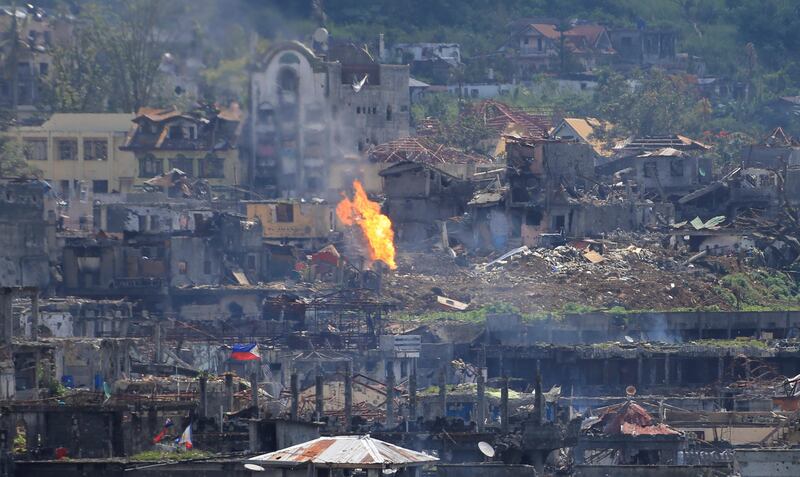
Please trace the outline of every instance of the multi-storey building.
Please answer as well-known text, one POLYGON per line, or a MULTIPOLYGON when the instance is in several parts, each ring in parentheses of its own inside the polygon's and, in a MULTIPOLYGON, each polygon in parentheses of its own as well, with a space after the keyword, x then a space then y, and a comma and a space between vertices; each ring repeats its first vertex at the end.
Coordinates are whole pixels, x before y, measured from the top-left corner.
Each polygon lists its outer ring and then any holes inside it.
POLYGON ((136 163, 133 153, 118 149, 126 143, 127 134, 131 127, 132 114, 110 114, 56 113, 40 126, 25 126, 12 129, 4 134, 22 142, 28 164, 34 169, 40 171, 40 176, 50 182, 66 199, 84 189, 95 193, 128 192, 133 185, 136 174, 136 163))
POLYGON ((318 47, 316 53, 298 41, 276 44, 265 54, 252 77, 251 88, 253 120, 245 158, 250 161, 252 185, 260 194, 273 197, 324 194, 343 181, 336 178, 344 169, 349 174, 358 175, 347 158, 357 157, 371 146, 409 135, 409 66, 380 64, 366 51, 351 44, 328 45, 326 41, 314 44, 318 47))

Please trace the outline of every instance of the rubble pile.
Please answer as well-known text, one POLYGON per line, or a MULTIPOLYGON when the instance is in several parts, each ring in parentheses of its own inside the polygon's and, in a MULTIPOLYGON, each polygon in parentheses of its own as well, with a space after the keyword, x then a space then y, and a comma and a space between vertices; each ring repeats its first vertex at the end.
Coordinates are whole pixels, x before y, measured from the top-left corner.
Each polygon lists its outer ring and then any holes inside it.
POLYGON ((589 248, 583 250, 571 245, 563 245, 551 249, 522 247, 506 257, 492 260, 470 257, 476 262, 466 266, 458 266, 452 258, 440 253, 400 253, 400 267, 397 273, 386 277, 388 293, 410 311, 421 313, 441 309, 435 297, 441 295, 467 303, 473 308, 494 304, 510 304, 524 313, 575 309, 598 309, 622 307, 628 310, 658 310, 682 308, 718 308, 722 310, 734 309, 718 291, 720 277, 737 266, 746 267, 727 257, 706 257, 703 264, 686 262, 692 254, 643 243, 608 243, 603 255, 589 248))

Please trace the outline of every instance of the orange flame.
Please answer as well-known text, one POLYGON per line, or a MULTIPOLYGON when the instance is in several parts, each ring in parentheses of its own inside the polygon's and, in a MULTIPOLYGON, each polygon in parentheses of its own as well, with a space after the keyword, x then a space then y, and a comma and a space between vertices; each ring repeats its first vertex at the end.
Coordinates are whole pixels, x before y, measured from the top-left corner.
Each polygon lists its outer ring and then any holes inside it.
POLYGON ((370 260, 374 261, 379 260, 383 262, 391 269, 396 269, 394 239, 391 220, 387 216, 382 214, 378 203, 369 200, 360 181, 356 180, 352 183, 355 191, 352 201, 345 195, 336 208, 337 216, 342 223, 349 226, 358 224, 367 240, 369 247, 370 260))

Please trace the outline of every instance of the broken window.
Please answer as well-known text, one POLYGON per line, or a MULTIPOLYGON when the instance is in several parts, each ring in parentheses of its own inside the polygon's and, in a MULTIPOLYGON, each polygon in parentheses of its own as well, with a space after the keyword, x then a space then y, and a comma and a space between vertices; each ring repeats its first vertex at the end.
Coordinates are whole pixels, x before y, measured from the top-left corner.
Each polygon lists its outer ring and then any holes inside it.
POLYGON ((565 216, 563 215, 557 215, 553 217, 553 228, 556 230, 560 231, 564 229, 565 223, 565 216))
POLYGON ((93 179, 92 184, 93 193, 108 193, 108 181, 106 180, 94 180, 93 179))
POLYGON ((645 178, 653 178, 657 176, 657 166, 656 162, 652 161, 644 162, 644 169, 643 173, 645 178))
POLYGON ((151 153, 139 158, 139 178, 151 178, 161 174, 163 174, 163 160, 154 156, 151 153))
POLYGON ((77 140, 73 139, 62 139, 58 141, 58 153, 59 160, 66 161, 70 161, 77 160, 77 153, 78 145, 77 140))
POLYGON ((180 126, 170 126, 168 132, 168 138, 171 139, 184 139, 184 131, 182 127, 180 126))
POLYGON ((209 154, 199 161, 199 177, 204 178, 225 178, 224 169, 224 159, 211 154, 209 154))
POLYGON ((293 222, 293 204, 289 203, 278 203, 275 208, 276 214, 276 222, 283 223, 289 223, 293 222))
POLYGON ((526 225, 533 225, 537 226, 541 224, 541 221, 543 217, 542 211, 537 208, 533 209, 529 209, 526 213, 525 217, 525 221, 526 225))
POLYGON ((84 152, 83 150, 84 160, 98 160, 102 161, 108 159, 108 154, 107 141, 104 139, 84 139, 83 144, 84 152))
POLYGON ((45 161, 48 159, 47 154, 47 139, 24 139, 24 152, 27 160, 45 161))
POLYGON ((670 172, 672 177, 684 177, 684 163, 683 159, 674 159, 670 161, 670 172))
POLYGON ((174 159, 169 159, 169 165, 170 169, 178 169, 187 174, 193 177, 194 173, 194 158, 189 158, 179 153, 174 159))

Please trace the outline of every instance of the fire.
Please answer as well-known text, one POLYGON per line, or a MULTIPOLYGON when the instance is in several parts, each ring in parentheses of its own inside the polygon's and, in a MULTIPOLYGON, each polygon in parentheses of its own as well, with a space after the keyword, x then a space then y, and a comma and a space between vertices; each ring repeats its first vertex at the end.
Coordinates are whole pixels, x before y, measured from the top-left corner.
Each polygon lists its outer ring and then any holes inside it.
POLYGON ((374 261, 379 260, 386 264, 390 269, 396 269, 394 239, 391 220, 387 216, 382 214, 378 203, 369 200, 360 181, 354 180, 353 185, 355 192, 352 200, 344 194, 336 209, 337 216, 342 223, 349 226, 358 225, 361 229, 367 241, 369 248, 370 260, 374 261))

